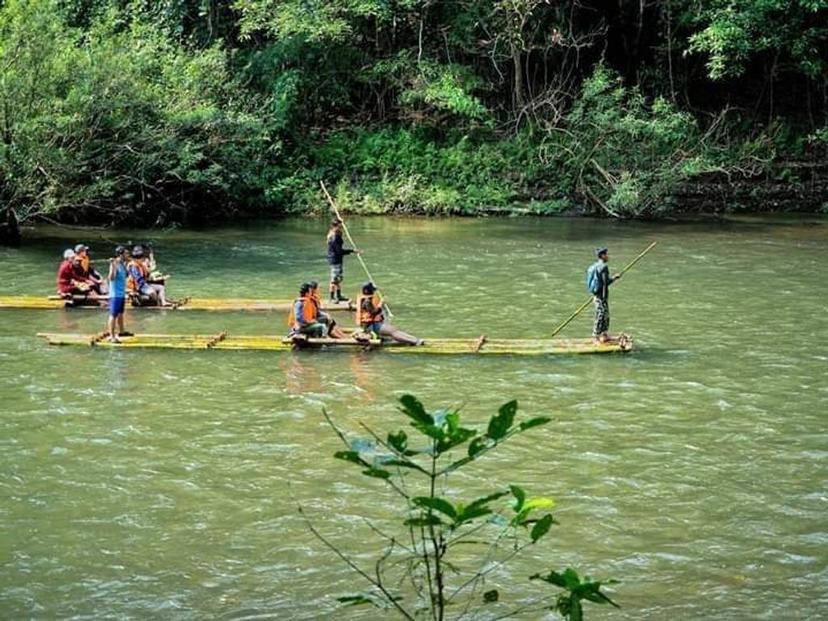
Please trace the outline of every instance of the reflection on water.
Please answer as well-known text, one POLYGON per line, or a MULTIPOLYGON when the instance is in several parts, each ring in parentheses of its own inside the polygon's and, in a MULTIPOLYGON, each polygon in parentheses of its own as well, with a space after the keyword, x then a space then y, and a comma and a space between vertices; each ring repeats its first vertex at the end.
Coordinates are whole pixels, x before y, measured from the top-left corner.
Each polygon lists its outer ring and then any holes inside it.
MULTIPOLYGON (((828 614, 826 559, 828 360, 828 314, 819 283, 828 232, 827 220, 790 218, 736 222, 659 224, 529 219, 443 220, 364 219, 350 224, 377 279, 389 294, 399 326, 425 336, 543 336, 584 300, 583 274, 595 245, 607 244, 619 266, 655 239, 661 245, 612 291, 613 327, 633 333, 641 350, 630 356, 553 358, 404 357, 375 353, 123 351, 46 347, 32 336, 39 331, 98 332, 105 325, 102 312, 0 311, 0 563, 0 607, 8 618, 69 616, 321 618, 336 610, 335 597, 363 589, 313 538, 296 515, 297 502, 310 509, 325 533, 358 555, 376 549, 361 517, 388 518, 393 504, 330 455, 340 448, 319 414, 325 406, 343 427, 357 434, 362 422, 385 432, 402 426, 393 401, 408 390, 433 407, 461 403, 469 420, 480 426, 502 402, 517 396, 525 414, 551 414, 555 423, 519 439, 464 474, 463 491, 513 483, 557 498, 559 522, 551 538, 496 578, 518 599, 533 592, 525 577, 541 569, 574 565, 595 575, 619 577, 620 614, 592 607, 590 618, 709 618, 712 609, 724 618, 817 618, 828 614)), ((133 232, 86 238, 99 257, 118 240, 152 238, 174 295, 260 297, 288 297, 304 279, 325 280, 324 221, 292 220, 272 225, 216 231, 133 232)), ((266 313, 196 314, 128 311, 127 328, 142 332, 272 334, 284 331, 285 317, 266 313)), ((50 292, 59 251, 71 241, 46 228, 37 242, 21 249, 0 249, 0 294, 50 292)), ((347 291, 354 291, 362 279, 357 263, 346 263, 347 291)), ((569 336, 588 333, 591 319, 586 314, 566 329, 569 336)), ((348 617, 372 618, 369 612, 350 608, 348 617)))

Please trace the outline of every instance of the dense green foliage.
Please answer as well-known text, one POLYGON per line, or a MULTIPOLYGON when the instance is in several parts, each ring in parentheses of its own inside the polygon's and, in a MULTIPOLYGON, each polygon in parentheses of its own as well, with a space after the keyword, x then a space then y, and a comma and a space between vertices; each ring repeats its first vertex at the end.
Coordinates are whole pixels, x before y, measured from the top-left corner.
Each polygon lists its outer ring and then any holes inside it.
POLYGON ((754 0, 747 2, 680 0, 609 3, 531 0, 238 0, 229 3, 216 0, 3 0, 0 7, 0 200, 25 218, 46 217, 81 221, 157 223, 206 220, 239 212, 272 214, 322 210, 317 180, 326 178, 347 210, 369 212, 471 213, 520 210, 548 213, 572 208, 618 216, 651 216, 673 209, 676 185, 702 173, 759 174, 780 153, 824 152, 828 120, 828 0, 754 0))
MULTIPOLYGON (((385 438, 363 423, 362 427, 369 437, 350 437, 325 413, 326 420, 347 448, 333 456, 357 466, 371 489, 382 482, 400 506, 400 523, 385 525, 366 519, 366 536, 374 539, 381 550, 370 569, 320 532, 315 521, 302 509, 311 532, 364 580, 371 590, 338 598, 345 605, 370 605, 391 610, 407 620, 419 619, 501 618, 555 611, 571 621, 583 619, 583 601, 619 607, 602 590, 602 583, 579 575, 574 569, 554 570, 529 577, 563 589, 554 595, 540 585, 531 601, 511 601, 505 587, 483 590, 502 568, 529 548, 539 544, 557 522, 549 511, 556 504, 551 497, 529 497, 522 487, 505 484, 465 503, 456 498, 456 475, 514 437, 551 421, 542 416, 518 421, 518 401, 506 402, 490 419, 484 432, 463 426, 460 409, 446 408, 430 412, 413 395, 402 395, 399 409, 409 423, 408 431, 389 432, 385 438)), ((366 506, 372 504, 371 494, 365 493, 366 506)))

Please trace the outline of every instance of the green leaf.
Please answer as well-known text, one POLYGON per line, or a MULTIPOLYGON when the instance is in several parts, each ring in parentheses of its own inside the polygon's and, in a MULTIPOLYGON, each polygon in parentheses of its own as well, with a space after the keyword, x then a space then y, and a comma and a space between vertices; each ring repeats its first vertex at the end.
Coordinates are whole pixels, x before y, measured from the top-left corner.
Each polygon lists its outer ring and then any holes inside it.
POLYGON ((426 508, 438 511, 446 515, 451 518, 455 518, 457 515, 457 511, 451 503, 442 498, 420 497, 416 497, 411 500, 417 506, 426 508))
POLYGON ((474 430, 463 428, 459 428, 454 430, 450 430, 448 436, 438 442, 436 449, 438 454, 446 451, 456 446, 465 442, 470 438, 474 436, 476 432, 474 430))
POLYGON ((523 506, 523 510, 528 512, 528 511, 540 509, 552 509, 555 505, 555 500, 549 497, 533 497, 526 500, 523 506))
POLYGON ((477 506, 481 505, 485 505, 491 502, 509 494, 509 491, 499 491, 483 497, 476 499, 470 503, 466 509, 470 509, 477 506))
POLYGON ((483 599, 484 603, 491 603, 499 601, 499 593, 497 589, 493 589, 488 591, 483 594, 483 599))
POLYGON ((523 508, 526 496, 525 491, 521 488, 515 485, 510 485, 510 490, 515 498, 515 502, 513 504, 513 508, 516 512, 520 512, 523 508))
POLYGON ((469 457, 473 458, 481 452, 487 447, 487 440, 483 435, 474 439, 470 444, 468 449, 468 453, 469 457))
POLYGON ((565 582, 565 586, 568 590, 573 591, 577 589, 581 585, 581 580, 578 574, 574 569, 570 568, 566 568, 562 574, 562 576, 565 582))
POLYGON ((563 575, 558 572, 554 571, 550 571, 547 575, 535 574, 530 576, 530 580, 541 580, 545 582, 549 583, 562 588, 566 588, 566 581, 563 576, 563 575))
POLYGON ((554 520, 551 514, 548 514, 536 522, 530 532, 530 537, 533 543, 537 542, 542 537, 549 531, 554 520))
POLYGON ((371 467, 361 472, 365 475, 371 477, 383 479, 388 479, 392 476, 390 472, 376 467, 371 467))
POLYGON ((414 427, 425 435, 439 441, 445 439, 445 433, 442 428, 435 425, 429 424, 412 423, 414 427))
POLYGON ((407 434, 401 429, 397 434, 389 433, 387 437, 387 442, 393 449, 402 454, 406 453, 407 447, 407 434))
POLYGON ((457 516, 453 525, 453 528, 457 528, 463 524, 472 520, 492 513, 492 510, 488 507, 484 505, 471 506, 463 508, 457 512, 457 516))
POLYGON ((502 439, 508 432, 513 423, 518 406, 517 401, 513 400, 505 404, 500 407, 497 415, 493 416, 490 420, 487 431, 487 435, 492 439, 496 441, 502 439))
POLYGON ((460 416, 459 412, 454 411, 447 414, 445 420, 451 433, 455 432, 459 427, 460 420, 460 416))
POLYGON ((388 459, 390 460, 383 461, 381 465, 388 466, 394 466, 408 468, 417 470, 424 473, 429 474, 422 467, 415 463, 407 460, 399 459, 388 459))
POLYGON ((334 457, 340 459, 364 466, 367 466, 368 464, 365 460, 361 459, 356 451, 339 451, 334 453, 334 457))
POLYGON ((519 425, 519 430, 524 431, 531 428, 543 425, 551 421, 551 418, 547 417, 537 417, 521 422, 519 425))
POLYGON ((407 394, 400 397, 401 411, 416 422, 422 425, 433 425, 435 420, 426 412, 422 403, 412 395, 407 394))

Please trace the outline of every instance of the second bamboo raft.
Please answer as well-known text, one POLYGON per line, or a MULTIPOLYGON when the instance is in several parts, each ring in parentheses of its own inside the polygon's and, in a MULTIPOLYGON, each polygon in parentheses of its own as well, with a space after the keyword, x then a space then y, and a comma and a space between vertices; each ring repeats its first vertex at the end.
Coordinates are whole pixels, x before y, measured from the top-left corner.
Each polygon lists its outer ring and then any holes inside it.
MULTIPOLYGON (((170 307, 161 307, 156 305, 138 306, 127 305, 129 309, 138 310, 182 311, 186 310, 205 311, 289 311, 294 301, 289 299, 203 298, 184 298, 170 307)), ((63 299, 57 296, 42 297, 34 296, 0 296, 0 308, 38 310, 77 309, 98 310, 107 308, 107 299, 103 298, 100 302, 94 302, 81 297, 71 300, 63 299)), ((354 308, 352 303, 324 303, 323 308, 326 312, 335 311, 348 311, 354 308)))
POLYGON ((346 351, 381 350, 393 353, 417 354, 548 355, 573 354, 599 354, 625 352, 632 350, 632 339, 625 335, 617 340, 596 345, 591 338, 567 339, 489 339, 485 337, 471 338, 442 338, 426 339, 426 345, 413 346, 387 341, 372 341, 368 344, 352 339, 310 339, 297 343, 283 336, 248 336, 220 333, 212 335, 160 334, 142 334, 131 337, 122 337, 122 344, 112 344, 101 335, 42 333, 38 337, 45 338, 50 345, 73 346, 88 346, 118 348, 151 348, 195 350, 202 349, 231 350, 288 351, 295 349, 306 349, 318 351, 346 351))

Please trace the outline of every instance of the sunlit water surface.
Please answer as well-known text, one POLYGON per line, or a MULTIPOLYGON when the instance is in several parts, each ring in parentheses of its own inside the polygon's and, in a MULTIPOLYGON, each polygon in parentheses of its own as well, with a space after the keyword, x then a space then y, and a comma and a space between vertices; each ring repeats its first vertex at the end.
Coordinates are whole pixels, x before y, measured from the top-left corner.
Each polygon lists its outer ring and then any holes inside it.
MULTIPOLYGON (((764 619, 815 618, 828 615, 828 432, 828 310, 825 296, 828 219, 812 218, 709 223, 642 224, 556 219, 417 220, 367 219, 350 224, 377 279, 388 294, 397 324, 424 336, 544 337, 585 298, 583 275, 595 245, 608 244, 614 265, 622 264, 653 240, 660 246, 612 290, 612 327, 634 334, 639 351, 627 356, 481 358, 297 353, 149 351, 49 347, 35 337, 38 331, 99 332, 105 315, 87 311, 0 311, 0 617, 318 618, 334 614, 371 619, 384 614, 354 608, 339 612, 335 597, 364 590, 364 585, 311 535, 296 510, 302 504, 322 532, 365 563, 380 549, 364 518, 388 522, 393 498, 331 454, 340 447, 320 415, 325 406, 345 429, 358 433, 360 421, 388 431, 404 424, 394 406, 397 396, 411 391, 432 407, 463 404, 468 422, 480 425, 505 401, 517 397, 524 415, 550 415, 555 422, 518 438, 473 467, 455 485, 464 500, 481 490, 513 483, 556 498, 559 527, 491 581, 513 603, 540 592, 526 578, 534 572, 571 565, 595 576, 621 579, 613 591, 622 611, 589 606, 589 618, 764 619)), ((326 280, 323 221, 291 220, 273 224, 205 232, 82 232, 99 257, 118 241, 151 237, 174 296, 288 297, 304 279, 326 280)), ((0 249, 0 294, 51 292, 58 255, 76 234, 42 228, 22 250, 0 249)), ((283 314, 128 313, 127 322, 137 332, 274 334, 285 330, 283 314)), ((364 278, 352 257, 345 266, 349 293, 364 278)), ((586 312, 564 334, 588 335, 591 321, 586 312)))

